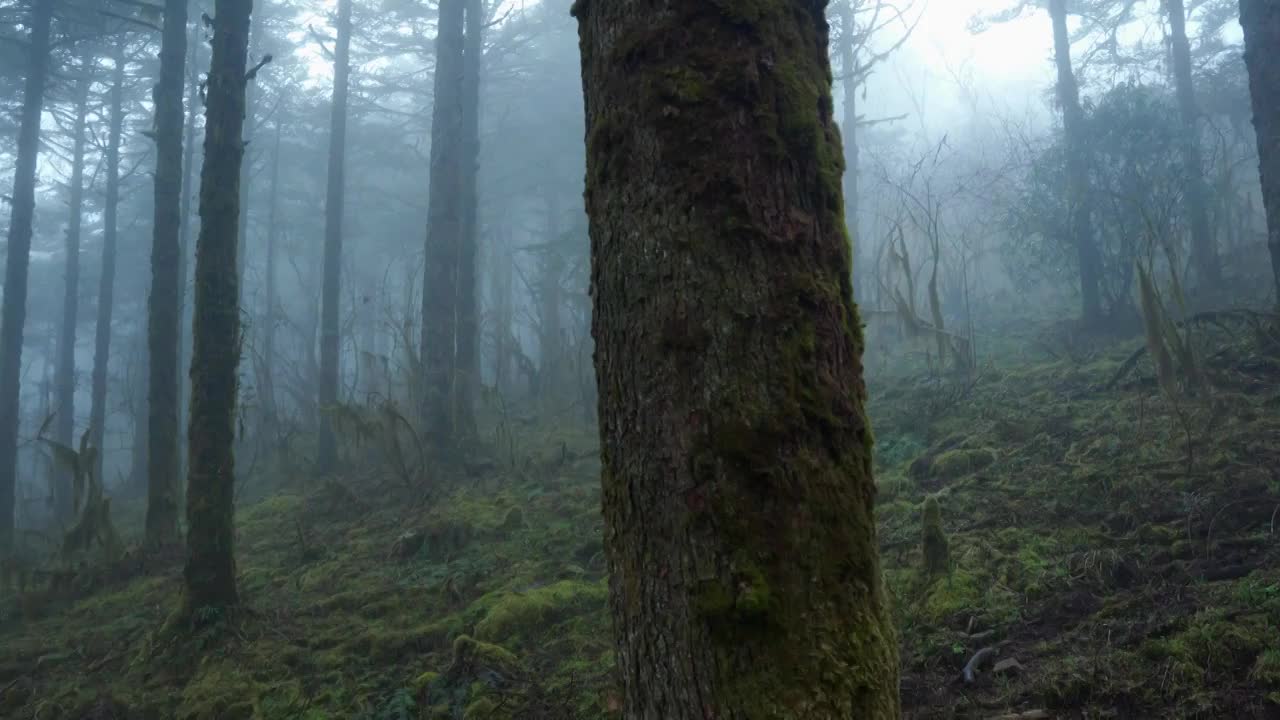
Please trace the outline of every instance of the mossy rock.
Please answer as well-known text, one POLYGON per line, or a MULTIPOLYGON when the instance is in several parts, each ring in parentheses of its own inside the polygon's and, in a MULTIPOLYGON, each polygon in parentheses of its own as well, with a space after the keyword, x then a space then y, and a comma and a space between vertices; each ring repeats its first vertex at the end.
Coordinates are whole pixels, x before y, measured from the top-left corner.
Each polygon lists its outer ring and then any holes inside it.
POLYGON ((549 626, 571 615, 589 611, 604 606, 608 591, 602 582, 590 582, 575 580, 564 580, 521 593, 510 593, 503 596, 491 607, 488 613, 476 626, 475 633, 478 639, 489 641, 517 640, 539 631, 545 632, 549 626))
POLYGON ((466 635, 462 635, 455 639, 453 647, 453 657, 447 676, 451 684, 482 677, 487 679, 503 681, 522 675, 523 669, 517 656, 502 646, 478 640, 466 635))

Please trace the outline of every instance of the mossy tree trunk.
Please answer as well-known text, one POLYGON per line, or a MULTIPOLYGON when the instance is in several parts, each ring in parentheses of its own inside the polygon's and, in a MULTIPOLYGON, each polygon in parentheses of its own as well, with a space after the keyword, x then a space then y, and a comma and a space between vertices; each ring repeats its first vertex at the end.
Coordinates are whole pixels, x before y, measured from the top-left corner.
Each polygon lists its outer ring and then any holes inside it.
POLYGON ((1191 255, 1197 278, 1203 289, 1213 289, 1221 285, 1221 269, 1215 242, 1208 219, 1208 189, 1205 182, 1199 124, 1199 114, 1195 99, 1189 42, 1186 32, 1186 13, 1183 0, 1164 0, 1170 23, 1172 56, 1176 93, 1182 125, 1181 147, 1185 176, 1185 206, 1191 234, 1191 255))
POLYGON ((863 79, 859 70, 855 33, 856 23, 855 8, 852 0, 847 0, 840 5, 842 31, 839 47, 842 82, 842 114, 840 126, 845 156, 844 190, 846 222, 851 242, 852 275, 854 279, 855 299, 865 301, 865 295, 860 295, 858 272, 858 250, 862 241, 859 231, 859 182, 858 172, 860 157, 858 140, 857 93, 863 79))
POLYGON ((146 518, 146 542, 153 547, 173 544, 179 539, 177 498, 179 467, 178 361, 181 289, 178 283, 181 260, 179 234, 181 228, 183 101, 186 42, 187 0, 166 0, 161 39, 159 76, 153 91, 155 110, 154 135, 156 146, 153 240, 151 258, 151 286, 148 308, 149 401, 148 406, 148 498, 146 518))
POLYGON ((334 72, 328 155, 324 250, 322 280, 319 392, 320 419, 317 469, 320 474, 333 473, 337 462, 336 444, 330 414, 325 410, 337 404, 340 369, 340 278, 342 258, 342 227, 344 212, 344 174, 352 0, 339 0, 334 51, 334 72))
POLYGON ((1248 71, 1254 124, 1257 140, 1262 191, 1265 208, 1276 304, 1280 309, 1280 57, 1277 50, 1280 46, 1280 3, 1275 0, 1240 0, 1240 20, 1243 30, 1245 46, 1245 61, 1248 71))
POLYGON ((107 387, 111 340, 111 326, 114 308, 114 286, 116 273, 119 191, 120 148, 124 118, 123 93, 126 60, 123 48, 117 46, 113 54, 114 65, 109 96, 109 126, 105 158, 105 190, 103 228, 103 240, 96 320, 91 389, 90 427, 93 446, 100 449, 95 458, 95 477, 102 479, 104 458, 103 445, 105 434, 107 387))
POLYGON ((885 719, 899 717, 897 651, 877 556, 870 432, 864 411, 860 326, 851 291, 849 246, 842 206, 843 155, 833 113, 823 3, 795 0, 737 2, 580 0, 574 9, 579 21, 587 123, 587 207, 590 218, 595 339, 611 608, 627 718, 636 720, 885 719))
POLYGON ((436 45, 427 232, 425 247, 425 275, 422 297, 421 355, 424 374, 422 420, 428 440, 437 451, 448 452, 453 442, 452 386, 455 379, 459 248, 464 227, 463 197, 461 190, 463 151, 463 71, 465 0, 440 0, 436 45))
POLYGON ((1054 53, 1057 76, 1056 94, 1062 111, 1064 139, 1067 152, 1067 192, 1069 239, 1075 245, 1079 270, 1083 322, 1086 326, 1097 327, 1102 321, 1101 284, 1101 259, 1093 233, 1089 203, 1088 156, 1086 144, 1082 137, 1084 117, 1080 102, 1078 85, 1072 65, 1070 41, 1067 26, 1067 0, 1050 0, 1049 7, 1054 37, 1054 53))
MULTIPOLYGON (((64 291, 62 312, 56 349, 57 367, 54 386, 55 401, 54 438, 67 447, 74 447, 75 406, 74 401, 76 381, 75 350, 79 310, 81 233, 84 193, 84 165, 86 145, 86 123, 93 58, 87 54, 82 55, 75 87, 75 117, 72 130, 71 176, 69 180, 68 222, 65 240, 64 291)), ((67 467, 57 469, 54 491, 56 517, 65 522, 73 518, 73 476, 67 467)))
POLYGON ((240 175, 244 148, 242 137, 245 115, 246 62, 252 0, 217 0, 213 21, 212 56, 207 80, 205 141, 200 194, 200 228, 196 251, 191 411, 189 430, 189 468, 186 511, 188 529, 182 616, 198 620, 209 615, 200 613, 203 608, 226 609, 239 603, 235 576, 233 515, 235 480, 234 455, 237 376, 241 348, 237 262, 240 175))
POLYGON ((35 182, 45 88, 49 67, 50 31, 54 0, 32 0, 29 20, 28 58, 18 138, 7 245, 2 307, 0 311, 0 553, 13 547, 18 440, 20 417, 21 360, 26 312, 29 265, 35 203, 35 182))

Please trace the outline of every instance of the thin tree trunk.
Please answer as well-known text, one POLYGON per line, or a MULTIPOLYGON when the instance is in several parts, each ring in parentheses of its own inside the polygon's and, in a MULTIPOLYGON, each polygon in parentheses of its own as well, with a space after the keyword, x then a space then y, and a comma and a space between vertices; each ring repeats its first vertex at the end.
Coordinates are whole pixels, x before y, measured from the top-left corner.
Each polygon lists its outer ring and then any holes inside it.
POLYGON ((242 135, 245 113, 246 62, 252 0, 216 0, 211 61, 206 94, 206 127, 200 197, 200 228, 196 257, 191 412, 189 431, 189 469, 186 513, 188 529, 183 606, 180 616, 199 622, 202 608, 222 609, 238 605, 234 555, 234 456, 237 377, 241 348, 237 262, 238 195, 244 146, 242 135))
POLYGON ((334 472, 337 461, 336 445, 328 409, 338 404, 340 368, 340 325, 342 238, 344 210, 344 175, 352 0, 339 0, 334 53, 334 77, 328 161, 322 289, 319 398, 320 416, 317 470, 321 475, 334 472))
POLYGON ((463 135, 463 69, 465 0, 441 0, 436 45, 427 237, 425 245, 425 277, 422 296, 422 314, 421 355, 424 373, 422 418, 426 436, 438 452, 447 452, 451 447, 454 437, 450 404, 455 373, 458 267, 460 238, 464 228, 462 198, 460 188, 464 160, 461 143, 463 135))
MULTIPOLYGON (((240 305, 244 306, 245 277, 248 255, 249 225, 251 200, 252 168, 257 149, 250 146, 256 127, 257 93, 253 84, 246 84, 245 93, 245 114, 243 139, 246 149, 242 164, 241 172, 239 202, 240 213, 239 217, 237 262, 236 271, 239 277, 240 305)), ((261 50, 262 23, 254 24, 251 32, 250 47, 255 50, 261 50)))
POLYGON ((744 5, 683 0, 659 5, 641 0, 581 0, 577 3, 587 119, 587 201, 592 247, 593 331, 599 394, 606 552, 617 655, 628 720, 850 720, 887 720, 899 717, 897 649, 877 556, 870 430, 865 417, 859 321, 852 294, 841 194, 842 149, 833 115, 827 29, 820 2, 782 0, 744 5))
POLYGON ((864 301, 865 297, 861 285, 862 278, 858 278, 861 236, 859 230, 859 149, 857 127, 857 94, 860 83, 858 74, 854 38, 855 19, 852 0, 841 5, 842 21, 842 32, 840 48, 843 77, 842 93, 843 97, 842 120, 840 124, 845 160, 844 183, 845 216, 850 240, 855 301, 864 301))
POLYGON ((198 25, 193 24, 188 34, 187 85, 187 111, 184 129, 182 193, 179 241, 178 290, 178 389, 179 478, 185 477, 186 469, 188 402, 190 383, 190 337, 191 317, 188 289, 193 247, 191 242, 193 219, 192 207, 195 190, 193 185, 196 139, 196 127, 197 111, 200 106, 198 75, 200 36, 198 25))
POLYGON ((272 164, 269 214, 265 253, 265 311, 263 323, 263 376, 262 401, 267 430, 275 431, 278 420, 274 383, 275 357, 276 293, 276 247, 278 236, 278 216, 281 122, 277 115, 272 164))
POLYGON ((562 289, 561 283, 564 271, 564 260, 559 247, 561 214, 559 200, 553 188, 548 188, 546 196, 547 216, 546 236, 539 291, 539 322, 540 330, 539 345, 540 363, 539 368, 538 399, 548 411, 554 411, 561 398, 564 376, 563 360, 562 289))
POLYGON ((1190 48, 1185 25, 1186 14, 1183 0, 1165 0, 1170 22, 1172 54, 1176 92, 1183 129, 1182 148, 1186 187, 1186 208, 1190 225, 1192 261, 1200 284, 1207 290, 1221 286, 1221 272, 1218 254, 1209 223, 1207 206, 1208 190, 1205 182, 1198 121, 1199 115, 1195 99, 1191 67, 1190 48))
MULTIPOLYGON (((91 79, 89 75, 91 58, 83 55, 75 91, 76 114, 73 128, 73 146, 71 176, 69 184, 69 208, 68 225, 65 242, 64 298, 56 353, 54 438, 65 446, 73 446, 75 418, 74 400, 76 381, 75 353, 79 302, 80 253, 83 205, 84 163, 86 140, 86 120, 91 79)), ((68 521, 73 515, 73 496, 72 475, 69 468, 58 468, 55 485, 55 516, 62 521, 68 521)))
POLYGON ((1079 266, 1083 322, 1086 326, 1097 327, 1103 321, 1100 290, 1101 260, 1093 233, 1088 199, 1089 193, 1087 150, 1081 137, 1083 118, 1077 81, 1071 64, 1070 41, 1067 29, 1067 0, 1050 0, 1050 11, 1054 35, 1055 61, 1057 72, 1057 97, 1062 108, 1065 143, 1067 148, 1068 196, 1071 238, 1076 247, 1079 266))
POLYGON ((476 280, 479 237, 478 198, 479 128, 479 101, 483 54, 484 0, 467 0, 464 43, 462 105, 462 174, 460 188, 463 213, 463 228, 459 251, 457 316, 456 375, 454 382, 454 425, 461 435, 469 437, 475 434, 475 403, 479 388, 478 317, 476 280))
POLYGON ((29 264, 35 202, 34 192, 41 119, 48 68, 53 0, 34 0, 31 10, 29 52, 18 140, 7 248, 0 327, 0 552, 9 550, 13 544, 20 406, 21 360, 26 312, 29 264))
POLYGON ((1262 191, 1267 221, 1268 246, 1270 251, 1276 306, 1280 309, 1280 60, 1275 49, 1280 48, 1280 4, 1272 0, 1240 0, 1240 20, 1243 30, 1245 46, 1245 61, 1248 71, 1254 124, 1257 140, 1262 191))
POLYGON ((179 309, 181 292, 178 279, 181 264, 180 233, 181 224, 183 103, 187 6, 186 0, 166 0, 161 41, 159 78, 154 88, 156 159, 153 238, 151 261, 152 277, 148 311, 149 392, 148 415, 148 498, 146 520, 146 542, 152 546, 169 545, 179 540, 177 494, 179 465, 178 366, 179 309))
POLYGON ((120 145, 124 118, 123 87, 125 72, 124 52, 118 46, 113 56, 114 66, 109 100, 110 110, 108 140, 106 152, 106 184, 104 210, 103 245, 96 321, 92 378, 90 422, 92 445, 97 448, 95 475, 103 481, 107 386, 111 339, 111 328, 114 306, 114 286, 116 271, 117 221, 119 190, 120 145))

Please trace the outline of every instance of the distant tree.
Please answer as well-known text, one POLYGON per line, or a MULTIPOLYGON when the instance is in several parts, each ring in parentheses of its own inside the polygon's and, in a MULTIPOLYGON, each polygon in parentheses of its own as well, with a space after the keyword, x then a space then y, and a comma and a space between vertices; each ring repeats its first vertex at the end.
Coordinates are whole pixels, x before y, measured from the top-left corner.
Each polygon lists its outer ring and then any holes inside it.
POLYGON ((423 406, 421 413, 426 435, 438 450, 448 449, 454 438, 451 402, 456 371, 456 354, 458 277, 457 270, 464 219, 463 199, 461 189, 463 154, 463 71, 465 0, 441 0, 437 33, 431 137, 429 197, 422 309, 421 355, 423 366, 423 406))
POLYGON ((1169 20, 1171 53, 1179 112, 1183 127, 1181 150, 1184 163, 1185 178, 1186 212, 1191 233, 1191 252, 1198 281, 1206 289, 1216 288, 1221 282, 1221 272, 1217 249, 1208 218, 1208 190, 1206 186, 1200 137, 1200 112, 1198 108, 1192 78, 1191 50, 1186 31, 1186 11, 1183 0, 1163 0, 1169 20))
POLYGON ((13 547, 14 522, 20 406, 21 366, 35 200, 35 181, 46 80, 49 72, 50 31, 55 0, 32 0, 29 19, 30 34, 12 194, 2 306, 0 310, 0 551, 6 551, 13 547))
POLYGON ((241 346, 237 257, 239 185, 244 148, 245 88, 251 74, 246 68, 252 0, 217 0, 212 26, 212 57, 206 85, 206 126, 200 196, 200 229, 196 252, 192 383, 186 516, 188 528, 183 603, 178 617, 198 622, 214 616, 204 610, 224 610, 238 604, 234 557, 235 421, 238 388, 237 377, 241 346))
POLYGON ((587 125, 586 201, 590 223, 595 362, 599 386, 606 552, 615 642, 624 691, 624 717, 634 720, 729 718, 884 720, 899 717, 897 646, 877 557, 870 431, 864 410, 860 321, 853 302, 841 187, 843 160, 832 104, 827 28, 820 3, 797 0, 756 3, 673 2, 660 8, 637 0, 580 0, 577 4, 587 125))
POLYGON ((479 208, 478 185, 480 142, 480 88, 484 48, 484 28, 488 20, 484 0, 467 0, 462 75, 462 158, 460 184, 462 215, 462 232, 459 245, 458 266, 457 332, 455 374, 452 391, 452 403, 455 429, 464 437, 475 433, 475 406, 479 385, 479 325, 477 275, 479 232, 479 208))
MULTIPOLYGON (((80 55, 74 89, 74 115, 71 131, 71 173, 68 183, 68 218, 65 242, 64 290, 61 320, 56 351, 54 438, 65 446, 74 448, 76 370, 75 354, 80 291, 80 260, 81 232, 84 208, 84 170, 87 138, 86 129, 90 91, 97 62, 91 51, 85 50, 80 55)), ((65 522, 71 520, 73 513, 73 475, 65 468, 59 468, 54 486, 55 516, 65 522)))
POLYGON ((1267 219, 1268 239, 1273 275, 1276 304, 1280 308, 1280 55, 1277 50, 1280 46, 1280 3, 1275 0, 1240 0, 1240 22, 1244 31, 1245 61, 1248 71, 1254 126, 1256 132, 1263 197, 1267 219))
POLYGON ((95 476, 103 479, 104 445, 108 375, 108 365, 110 357, 112 320, 115 302, 115 285, 117 258, 118 212, 120 201, 120 153, 125 113, 123 96, 126 73, 126 58, 122 39, 112 54, 113 67, 108 100, 108 132, 105 153, 105 194, 103 224, 103 233, 91 384, 91 400, 90 423, 92 446, 97 448, 95 476))
POLYGON ((179 468, 178 362, 181 291, 179 284, 181 260, 180 238, 183 170, 182 132, 184 123, 183 102, 187 34, 187 0, 165 0, 161 38, 159 76, 153 91, 155 113, 153 131, 156 148, 153 235, 151 258, 151 287, 148 305, 148 496, 146 520, 146 542, 153 546, 171 545, 179 540, 177 487, 179 468))
POLYGON ((350 67, 351 0, 339 0, 336 24, 336 41, 332 52, 334 72, 330 127, 325 215, 320 352, 319 405, 321 409, 318 452, 318 471, 322 474, 331 473, 335 467, 337 454, 330 413, 325 411, 337 404, 340 369, 340 335, 339 318, 341 282, 342 247, 348 80, 350 67))

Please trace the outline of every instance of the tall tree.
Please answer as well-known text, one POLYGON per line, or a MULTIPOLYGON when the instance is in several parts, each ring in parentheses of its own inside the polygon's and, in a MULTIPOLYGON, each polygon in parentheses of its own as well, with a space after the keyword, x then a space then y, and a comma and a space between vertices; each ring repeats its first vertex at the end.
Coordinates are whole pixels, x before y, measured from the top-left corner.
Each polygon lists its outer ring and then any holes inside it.
POLYGON ((794 0, 750 4, 635 0, 580 0, 577 4, 587 120, 587 191, 603 475, 603 500, 614 632, 624 689, 624 717, 635 720, 898 718, 897 650, 877 557, 870 433, 864 411, 860 325, 853 299, 841 194, 842 152, 833 114, 823 3, 794 0))
POLYGON ((321 408, 318 453, 318 471, 323 474, 332 472, 336 463, 336 447, 331 422, 331 414, 325 410, 337 404, 340 369, 340 339, 339 314, 341 299, 342 229, 344 213, 344 176, 352 0, 339 0, 334 53, 334 75, 330 127, 325 214, 325 232, 322 280, 319 402, 321 408))
POLYGON ((1240 20, 1243 30, 1245 49, 1245 62, 1248 73, 1254 124, 1257 140, 1261 181, 1268 228, 1268 245, 1271 257, 1276 305, 1280 309, 1280 56, 1276 53, 1280 45, 1280 3, 1275 0, 1240 0, 1240 20))
POLYGON ((120 148, 124 117, 123 93, 126 60, 122 41, 113 52, 113 69, 108 103, 109 109, 109 126, 105 158, 105 192, 103 226, 103 240, 96 320, 91 389, 90 429, 93 446, 100 449, 95 458, 95 477, 103 478, 103 444, 105 433, 107 386, 117 258, 118 209, 120 196, 120 148))
POLYGON ((475 432, 474 410, 479 387, 479 343, 478 290, 476 281, 479 237, 478 201, 479 139, 479 104, 483 54, 483 31, 486 21, 484 0, 467 0, 462 75, 462 158, 460 186, 462 211, 462 232, 459 246, 456 359, 453 408, 455 426, 464 436, 475 432))
MULTIPOLYGON (((75 114, 72 130, 71 176, 69 182, 69 211, 65 243, 64 290, 62 314, 56 351, 57 365, 55 376, 55 417, 53 426, 55 439, 66 446, 72 446, 75 424, 74 401, 76 381, 75 353, 79 302, 80 253, 84 190, 84 168, 86 144, 86 123, 93 59, 89 53, 83 53, 75 86, 75 114)), ((72 475, 63 467, 58 471, 54 494, 56 517, 65 520, 69 519, 73 511, 72 475)))
POLYGON ((452 386, 455 379, 458 280, 457 273, 460 240, 464 227, 461 186, 463 158, 463 65, 465 0, 441 0, 439 10, 431 137, 427 235, 425 245, 425 277, 422 296, 421 354, 424 377, 421 415, 427 437, 438 451, 448 450, 453 440, 452 386))
POLYGON ((35 203, 34 193, 46 80, 49 70, 50 31, 54 0, 32 0, 28 25, 30 29, 27 68, 18 138, 7 245, 2 308, 0 312, 0 551, 8 551, 13 545, 18 440, 21 361, 26 310, 29 265, 35 203))
POLYGON ((181 289, 178 283, 181 261, 179 234, 181 227, 183 101, 186 47, 187 0, 165 0, 158 79, 152 93, 155 107, 154 136, 156 147, 156 169, 154 179, 154 213, 151 264, 151 292, 148 304, 148 498, 146 520, 146 541, 153 546, 173 544, 179 537, 177 495, 179 465, 178 362, 181 289))
POLYGON ((183 603, 179 616, 194 620, 211 616, 197 611, 207 608, 224 609, 238 605, 234 555, 234 454, 237 377, 240 355, 239 280, 237 272, 239 186, 244 148, 245 88, 250 75, 246 66, 252 0, 216 0, 210 68, 206 86, 206 123, 200 193, 200 228, 196 252, 192 377, 186 517, 188 528, 183 603))
POLYGON ((200 42, 200 30, 194 23, 188 31, 187 81, 187 112, 184 128, 182 194, 179 239, 178 280, 178 359, 180 372, 177 383, 179 422, 178 426, 179 440, 179 477, 185 476, 186 424, 190 377, 190 315, 187 289, 189 282, 192 253, 191 233, 193 222, 192 204, 195 192, 192 181, 194 173, 196 125, 200 100, 198 70, 200 42))
POLYGON ((1199 124, 1199 116, 1192 78, 1190 46, 1186 32, 1186 11, 1182 0, 1164 0, 1170 23, 1172 56, 1176 93, 1183 130, 1181 143, 1186 185, 1186 207, 1191 233, 1191 254, 1198 281, 1206 289, 1216 288, 1221 282, 1221 271, 1216 247, 1208 218, 1208 189, 1205 183, 1199 124))
POLYGON ((1067 193, 1070 212, 1069 222, 1071 239, 1076 248, 1079 267, 1083 322, 1094 328, 1102 322, 1102 308, 1100 290, 1101 260, 1093 232, 1088 199, 1089 193, 1087 148, 1082 136, 1084 117, 1079 95, 1079 88, 1071 60, 1071 43, 1067 27, 1067 0, 1049 0, 1049 13, 1052 21, 1054 40, 1054 56, 1057 73, 1056 93, 1063 117, 1064 142, 1067 150, 1067 193))
POLYGON ((278 113, 275 122, 268 221, 265 251, 265 312, 262 325, 263 339, 262 355, 263 363, 261 399, 263 407, 263 418, 268 429, 274 429, 278 420, 275 390, 275 343, 277 314, 277 258, 280 169, 281 132, 282 122, 278 113))

